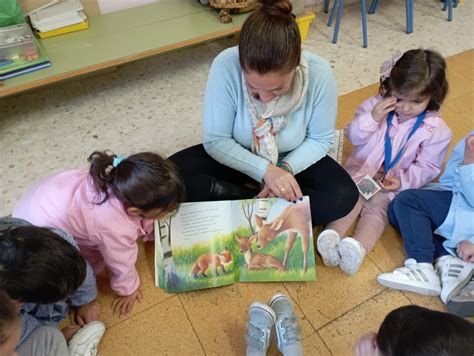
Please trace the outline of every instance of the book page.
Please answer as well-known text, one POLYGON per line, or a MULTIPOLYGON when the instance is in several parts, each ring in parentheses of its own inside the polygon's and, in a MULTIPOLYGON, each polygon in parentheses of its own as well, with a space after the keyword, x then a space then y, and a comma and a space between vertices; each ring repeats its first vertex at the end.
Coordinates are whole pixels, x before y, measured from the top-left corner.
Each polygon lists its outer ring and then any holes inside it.
MULTIPOLYGON (((229 284, 235 281, 233 258, 231 253, 233 243, 231 209, 230 201, 183 203, 177 212, 160 221, 161 229, 161 234, 156 234, 156 243, 161 243, 163 254, 163 268, 168 269, 165 274, 166 281, 164 284, 167 291, 176 292, 207 288, 229 284)), ((156 264, 156 274, 160 277, 160 265, 156 264)))
POLYGON ((315 260, 312 229, 309 201, 309 197, 295 203, 279 198, 232 201, 233 209, 234 237, 237 243, 234 252, 235 261, 239 270, 239 281, 250 282, 287 281, 306 281, 315 280, 315 260), (294 240, 291 249, 286 249, 288 239, 294 240))

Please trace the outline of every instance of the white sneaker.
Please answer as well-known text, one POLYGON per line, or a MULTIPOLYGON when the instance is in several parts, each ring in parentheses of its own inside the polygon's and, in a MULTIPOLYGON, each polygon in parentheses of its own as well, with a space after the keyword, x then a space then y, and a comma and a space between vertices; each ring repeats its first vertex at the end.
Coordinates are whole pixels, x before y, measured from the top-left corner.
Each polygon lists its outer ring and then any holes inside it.
POLYGON ((327 229, 320 233, 317 240, 317 249, 321 256, 323 261, 324 265, 331 267, 338 266, 340 262, 339 247, 340 238, 337 232, 331 229, 327 229))
POLYGON ((365 250, 361 243, 355 239, 351 237, 345 237, 339 244, 339 252, 341 260, 340 261, 339 266, 346 274, 351 275, 355 275, 358 271, 362 263, 365 256, 365 250))
POLYGON ((72 338, 69 342, 68 346, 69 354, 72 356, 96 356, 98 352, 99 344, 103 335, 105 331, 105 326, 103 322, 99 321, 93 321, 83 326, 72 338))
POLYGON ((438 296, 441 291, 441 285, 439 276, 435 271, 432 264, 428 263, 418 263, 415 259, 411 258, 404 262, 405 267, 401 267, 394 270, 393 272, 380 274, 377 278, 377 281, 384 286, 391 288, 414 292, 416 293, 433 296, 438 296))
POLYGON ((436 269, 441 279, 441 286, 442 286, 440 298, 446 304, 449 302, 452 296, 458 294, 463 287, 469 282, 473 274, 474 264, 462 261, 460 258, 449 255, 443 256, 437 259, 436 264, 436 269))

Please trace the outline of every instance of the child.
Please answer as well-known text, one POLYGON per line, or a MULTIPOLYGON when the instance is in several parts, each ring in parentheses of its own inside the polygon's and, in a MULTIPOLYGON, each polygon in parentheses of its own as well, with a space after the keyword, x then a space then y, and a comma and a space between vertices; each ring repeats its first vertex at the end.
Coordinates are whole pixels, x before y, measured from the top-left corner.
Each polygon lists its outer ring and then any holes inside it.
MULTIPOLYGON (((430 295, 439 295, 444 303, 449 303, 472 278, 474 267, 474 129, 467 137, 456 145, 447 163, 445 171, 437 184, 430 185, 425 189, 413 189, 402 192, 389 206, 389 221, 401 232, 408 258, 405 262, 405 267, 398 268, 394 272, 381 274, 377 279, 384 286, 430 295), (433 266, 433 261, 436 266, 436 272, 433 266)), ((474 295, 464 297, 465 306, 472 309, 474 295)), ((460 314, 464 314, 462 303, 456 307, 460 314)))
POLYGON ((303 354, 300 331, 291 301, 286 295, 280 294, 276 294, 270 300, 268 304, 257 302, 251 304, 249 312, 249 321, 247 325, 247 333, 246 337, 247 343, 247 347, 246 356, 265 356, 270 343, 271 333, 273 325, 275 328, 278 350, 285 356, 300 356, 303 354))
POLYGON ((2 218, 0 224, 0 287, 16 305, 21 323, 20 330, 14 331, 15 346, 20 356, 27 355, 96 355, 98 344, 105 330, 104 323, 97 321, 100 315, 100 306, 95 299, 97 294, 95 277, 90 266, 86 264, 71 236, 60 230, 35 227, 20 219, 2 218), (71 325, 59 331, 56 326, 68 316, 69 305, 75 308, 75 321, 78 325, 71 325))
POLYGON ((345 167, 355 182, 366 182, 368 176, 379 183, 382 190, 371 197, 364 194, 358 201, 353 210, 346 216, 328 224, 317 240, 317 248, 322 257, 323 263, 328 266, 339 266, 344 272, 350 275, 356 274, 365 256, 380 238, 388 222, 387 215, 387 204, 402 190, 421 187, 428 183, 439 174, 452 134, 438 112, 447 92, 448 86, 446 79, 444 59, 436 52, 429 50, 415 49, 395 56, 381 67, 380 95, 369 98, 357 109, 355 117, 345 130, 345 134, 355 147, 348 159, 345 167), (360 218, 353 237, 343 237, 360 214, 360 218))
POLYGON ((387 315, 379 329, 378 333, 374 333, 363 336, 356 342, 355 351, 355 356, 388 356, 411 355, 425 356, 440 355, 447 356, 474 355, 474 325, 468 321, 454 315, 428 309, 414 305, 409 305, 394 310, 387 315))
POLYGON ((5 292, 0 290, 0 355, 5 356, 18 356, 18 354, 15 350, 20 337, 21 328, 20 319, 18 315, 14 304, 6 294, 5 292))
POLYGON ((91 154, 88 160, 91 164, 89 170, 70 170, 52 176, 41 181, 24 195, 14 209, 13 216, 27 220, 36 225, 59 228, 73 236, 82 254, 92 266, 96 275, 106 266, 111 272, 111 287, 119 296, 113 303, 113 312, 122 315, 130 313, 136 300, 141 301, 142 295, 139 289, 139 277, 135 267, 138 250, 136 241, 140 235, 153 240, 153 220, 158 219, 177 207, 184 195, 184 188, 172 164, 157 154, 146 152, 133 155, 125 158, 104 152, 96 152, 91 154))

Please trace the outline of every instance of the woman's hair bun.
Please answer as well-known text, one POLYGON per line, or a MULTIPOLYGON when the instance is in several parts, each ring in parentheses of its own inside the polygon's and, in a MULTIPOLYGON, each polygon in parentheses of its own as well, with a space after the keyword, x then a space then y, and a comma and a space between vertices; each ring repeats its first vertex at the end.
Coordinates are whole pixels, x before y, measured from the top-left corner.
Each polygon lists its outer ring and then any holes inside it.
POLYGON ((287 16, 292 14, 292 5, 290 1, 288 0, 259 0, 260 6, 260 11, 263 11, 273 16, 287 16))

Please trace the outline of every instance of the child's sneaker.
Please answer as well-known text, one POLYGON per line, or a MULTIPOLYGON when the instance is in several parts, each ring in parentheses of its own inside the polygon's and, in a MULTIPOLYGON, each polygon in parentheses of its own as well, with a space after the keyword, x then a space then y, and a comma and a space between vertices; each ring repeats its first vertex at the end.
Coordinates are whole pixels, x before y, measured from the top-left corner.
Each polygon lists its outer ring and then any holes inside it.
POLYGON ((271 331, 276 319, 275 313, 269 306, 259 302, 255 302, 251 304, 249 311, 249 321, 247 325, 247 333, 246 337, 247 341, 247 356, 265 356, 270 343, 271 331))
POLYGON ((362 263, 365 256, 365 250, 361 243, 355 239, 351 237, 345 237, 339 244, 339 252, 341 260, 340 261, 339 266, 346 274, 351 275, 355 275, 358 271, 362 263))
POLYGON ((297 356, 303 354, 301 341, 300 330, 297 323, 297 318, 294 313, 293 306, 290 299, 286 295, 280 294, 275 294, 270 300, 268 304, 274 311, 276 315, 276 320, 275 324, 277 343, 278 348, 283 355, 292 356, 297 356))
POLYGON ((447 305, 449 311, 462 317, 470 317, 474 316, 474 275, 470 282, 462 289, 458 295, 453 295, 447 305))
POLYGON ((99 321, 94 321, 85 325, 80 329, 74 335, 69 342, 68 346, 69 354, 72 356, 96 356, 98 352, 99 344, 103 335, 105 331, 105 326, 103 322, 99 321))
POLYGON ((436 264, 436 269, 438 272, 441 279, 441 287, 442 287, 440 296, 442 301, 447 304, 451 298, 451 296, 458 294, 463 287, 469 282, 473 274, 473 270, 474 264, 465 262, 459 258, 450 255, 446 255, 437 259, 436 264))
POLYGON ((432 264, 428 263, 417 263, 416 259, 411 258, 405 261, 405 267, 401 267, 394 270, 393 272, 380 274, 377 278, 377 281, 382 285, 391 288, 403 290, 431 296, 438 296, 441 291, 441 285, 439 276, 435 271, 432 264))
POLYGON ((340 262, 339 247, 340 238, 339 235, 336 231, 331 229, 327 229, 320 233, 317 240, 317 249, 321 256, 323 261, 324 265, 331 267, 338 266, 340 262))

